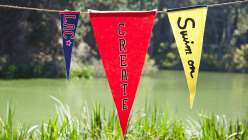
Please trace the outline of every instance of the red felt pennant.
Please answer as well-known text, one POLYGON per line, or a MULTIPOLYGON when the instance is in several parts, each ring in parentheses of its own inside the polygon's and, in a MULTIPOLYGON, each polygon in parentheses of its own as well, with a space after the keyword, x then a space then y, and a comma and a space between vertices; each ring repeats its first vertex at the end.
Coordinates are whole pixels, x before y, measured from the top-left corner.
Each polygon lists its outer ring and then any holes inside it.
POLYGON ((127 134, 126 133, 127 125, 129 116, 133 103, 136 93, 137 88, 140 78, 144 62, 150 39, 153 24, 156 11, 138 12, 108 12, 90 11, 90 17, 98 47, 105 71, 112 93, 113 98, 117 109, 121 127, 123 135, 127 134))

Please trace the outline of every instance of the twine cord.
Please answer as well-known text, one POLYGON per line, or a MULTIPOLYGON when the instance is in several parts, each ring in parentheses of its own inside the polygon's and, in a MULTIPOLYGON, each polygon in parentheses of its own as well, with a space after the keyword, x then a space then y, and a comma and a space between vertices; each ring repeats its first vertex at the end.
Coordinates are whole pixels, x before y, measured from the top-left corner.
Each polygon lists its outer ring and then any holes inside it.
MULTIPOLYGON (((28 7, 17 6, 11 5, 0 5, 0 8, 18 9, 21 10, 27 10, 31 11, 44 12, 54 13, 58 13, 62 11, 74 11, 72 10, 66 10, 50 9, 44 9, 40 8, 28 7)), ((240 4, 248 2, 248 0, 239 0, 237 1, 228 2, 224 3, 220 3, 205 5, 206 6, 210 8, 215 7, 225 6, 237 4, 240 4)), ((168 10, 166 9, 162 10, 156 12, 160 14, 163 13, 167 13, 168 10)), ((84 14, 90 13, 87 11, 82 11, 79 13, 84 14)), ((179 7, 178 9, 180 9, 179 7)))

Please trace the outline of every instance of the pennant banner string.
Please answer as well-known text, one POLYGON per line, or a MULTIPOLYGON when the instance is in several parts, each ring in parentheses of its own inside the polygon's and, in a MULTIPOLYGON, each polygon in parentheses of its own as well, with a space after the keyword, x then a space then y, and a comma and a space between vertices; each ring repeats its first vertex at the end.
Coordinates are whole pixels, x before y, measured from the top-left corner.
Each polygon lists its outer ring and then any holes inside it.
MULTIPOLYGON (((34 11, 43 12, 58 13, 62 11, 74 11, 72 10, 64 10, 48 9, 37 8, 29 7, 16 6, 12 5, 1 5, 0 3, 0 8, 9 8, 14 9, 27 10, 34 11)), ((248 0, 241 0, 243 1, 239 0, 241 1, 235 1, 223 3, 218 3, 214 4, 202 5, 204 6, 211 7, 209 8, 214 7, 226 6, 229 5, 240 4, 248 2, 248 0)), ((166 13, 167 11, 167 9, 165 9, 161 11, 157 11, 157 13, 166 13)), ((84 14, 90 13, 87 11, 82 11, 79 13, 84 14)), ((184 7, 182 8, 186 8, 188 7, 184 7)), ((179 9, 181 8, 176 8, 179 9)))

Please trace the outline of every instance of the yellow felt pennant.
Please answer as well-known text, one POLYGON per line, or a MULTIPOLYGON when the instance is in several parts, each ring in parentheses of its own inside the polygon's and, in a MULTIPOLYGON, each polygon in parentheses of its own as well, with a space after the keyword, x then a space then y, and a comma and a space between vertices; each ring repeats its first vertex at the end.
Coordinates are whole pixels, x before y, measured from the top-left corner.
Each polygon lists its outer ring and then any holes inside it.
POLYGON ((199 69, 202 49, 203 39, 205 27, 205 23, 207 14, 207 7, 196 7, 198 8, 184 9, 174 10, 168 11, 168 15, 169 19, 173 32, 176 42, 177 46, 183 66, 190 94, 189 98, 190 100, 190 106, 192 109, 196 91, 196 87, 199 69))

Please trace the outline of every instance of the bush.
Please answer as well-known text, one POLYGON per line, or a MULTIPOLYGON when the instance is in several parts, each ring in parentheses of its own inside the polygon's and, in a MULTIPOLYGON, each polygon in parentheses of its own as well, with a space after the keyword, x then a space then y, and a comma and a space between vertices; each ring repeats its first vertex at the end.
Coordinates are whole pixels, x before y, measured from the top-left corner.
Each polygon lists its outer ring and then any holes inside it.
POLYGON ((163 41, 158 48, 157 53, 154 57, 153 57, 155 61, 157 66, 159 66, 159 69, 172 69, 176 68, 179 63, 180 65, 180 59, 179 54, 177 50, 176 45, 175 43, 169 46, 167 43, 163 43, 163 41))
POLYGON ((234 52, 233 53, 233 59, 232 64, 233 62, 233 68, 237 71, 244 72, 248 72, 248 44, 244 44, 246 45, 242 45, 240 48, 236 48, 234 52))
POLYGON ((88 79, 92 78, 95 72, 94 73, 94 69, 93 66, 87 65, 82 65, 84 66, 73 67, 71 70, 71 78, 83 78, 88 79))

